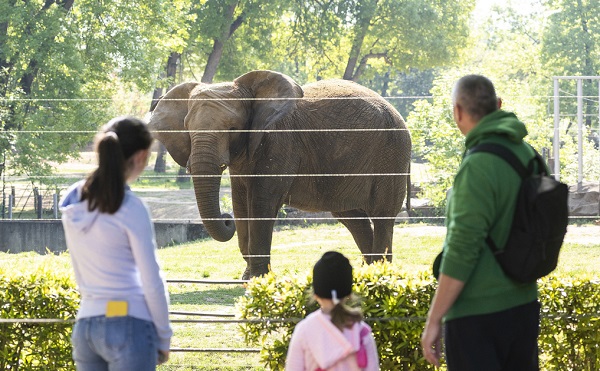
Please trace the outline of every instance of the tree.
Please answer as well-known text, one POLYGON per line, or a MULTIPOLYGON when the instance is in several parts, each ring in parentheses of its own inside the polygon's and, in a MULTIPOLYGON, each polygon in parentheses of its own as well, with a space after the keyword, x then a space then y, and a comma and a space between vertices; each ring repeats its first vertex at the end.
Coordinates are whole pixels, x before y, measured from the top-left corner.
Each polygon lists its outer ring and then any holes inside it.
POLYGON ((91 0, 34 0, 25 2, 10 0, 0 4, 0 126, 0 154, 6 156, 8 167, 13 174, 26 173, 32 176, 48 175, 51 171, 50 161, 59 162, 77 154, 79 148, 91 140, 91 134, 110 117, 122 112, 112 112, 110 100, 115 91, 125 85, 132 84, 147 91, 152 84, 158 67, 156 60, 170 40, 165 37, 166 24, 176 18, 172 1, 159 1, 151 0, 99 2, 91 0))
MULTIPOLYGON (((600 74, 600 64, 598 60, 600 56, 600 18, 598 11, 600 0, 545 0, 544 4, 549 15, 545 24, 542 37, 541 59, 549 81, 551 76, 596 76, 600 74)), ((576 162, 563 159, 575 159, 577 155, 583 155, 584 167, 584 173, 590 175, 592 179, 596 179, 599 170, 596 161, 598 154, 597 136, 591 134, 600 130, 598 119, 598 100, 591 97, 598 97, 598 81, 583 80, 583 87, 583 102, 584 124, 584 132, 583 154, 578 154, 578 147, 576 143, 577 130, 571 125, 575 119, 565 118, 561 119, 560 136, 561 179, 575 184, 577 177, 577 167, 576 162)), ((574 97, 577 91, 575 80, 560 80, 560 112, 575 114, 577 101, 574 97)), ((546 94, 553 95, 552 86, 547 86, 546 94)))
POLYGON ((77 97, 82 83, 75 72, 83 66, 70 36, 64 33, 69 13, 73 5, 73 1, 18 2, 12 0, 0 6, 0 94, 0 134, 2 139, 0 143, 0 152, 7 162, 7 168, 17 173, 24 172, 43 175, 49 173, 50 167, 46 160, 63 161, 73 149, 72 144, 82 143, 82 137, 77 135, 68 141, 62 133, 53 134, 52 131, 60 131, 68 129, 68 122, 78 116, 85 116, 84 109, 77 107, 70 108, 66 100, 77 97), (30 100, 32 95, 44 100, 30 100))
POLYGON ((266 68, 275 53, 273 48, 272 39, 281 29, 279 24, 286 8, 287 1, 225 0, 208 0, 191 9, 195 20, 191 23, 189 43, 184 52, 187 62, 189 71, 202 70, 201 82, 210 83, 216 78, 220 80, 230 80, 251 69, 266 68))
POLYGON ((453 85, 461 76, 472 73, 482 74, 490 78, 494 83, 497 93, 503 99, 503 108, 516 113, 520 120, 524 122, 529 133, 527 141, 539 150, 544 147, 551 147, 552 134, 551 129, 551 120, 547 114, 547 101, 543 98, 551 80, 545 78, 539 56, 541 47, 541 29, 537 28, 541 14, 535 13, 526 16, 519 13, 509 6, 495 8, 488 18, 474 29, 474 39, 465 59, 458 61, 460 66, 438 71, 431 91, 433 98, 429 100, 420 100, 416 102, 408 120, 413 142, 413 153, 415 157, 425 160, 428 164, 432 181, 424 184, 423 193, 440 211, 444 209, 447 192, 460 162, 464 145, 464 138, 457 129, 453 119, 452 104, 450 96, 453 85))
POLYGON ((468 36, 468 17, 474 6, 474 1, 465 1, 458 8, 455 2, 447 1, 432 2, 419 0, 356 0, 318 1, 304 1, 296 8, 292 21, 295 38, 299 40, 316 40, 316 42, 304 44, 305 49, 299 48, 290 52, 293 59, 295 51, 309 54, 322 65, 316 68, 323 77, 341 77, 345 79, 362 82, 372 77, 364 75, 370 69, 384 75, 390 67, 395 71, 406 72, 412 69, 425 69, 436 66, 447 65, 457 58, 468 36))
MULTIPOLYGON (((562 76, 568 75, 582 76, 595 76, 600 74, 600 65, 598 61, 600 57, 600 16, 598 12, 600 1, 596 0, 547 0, 543 2, 550 12, 543 35, 542 62, 551 75, 562 76)), ((598 111, 595 107, 596 103, 586 100, 585 104, 586 124, 591 128, 591 117, 598 111)), ((584 82, 584 96, 595 95, 597 88, 594 83, 584 82)), ((566 83, 572 93, 576 91, 574 85, 563 81, 563 88, 566 83)), ((563 108, 575 111, 573 100, 569 105, 563 108)))

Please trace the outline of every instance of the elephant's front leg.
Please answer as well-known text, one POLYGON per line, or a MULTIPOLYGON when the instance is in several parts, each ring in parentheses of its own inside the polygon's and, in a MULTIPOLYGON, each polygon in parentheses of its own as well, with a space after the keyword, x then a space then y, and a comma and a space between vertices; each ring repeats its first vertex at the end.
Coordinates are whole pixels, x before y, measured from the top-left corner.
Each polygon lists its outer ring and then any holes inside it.
POLYGON ((232 193, 232 201, 237 233, 239 250, 243 258, 246 262, 246 267, 242 276, 242 280, 246 280, 250 278, 249 253, 249 240, 248 211, 248 198, 246 189, 242 182, 236 177, 231 177, 232 193))
POLYGON ((248 224, 249 230, 249 242, 248 240, 250 276, 253 277, 265 274, 270 271, 270 258, 273 230, 278 211, 283 203, 283 196, 281 196, 288 185, 289 180, 274 179, 267 177, 257 179, 249 189, 249 220, 248 224))
POLYGON ((275 219, 277 213, 269 214, 255 217, 262 220, 249 220, 249 256, 248 264, 250 273, 250 277, 260 276, 270 272, 270 259, 273 230, 275 219))

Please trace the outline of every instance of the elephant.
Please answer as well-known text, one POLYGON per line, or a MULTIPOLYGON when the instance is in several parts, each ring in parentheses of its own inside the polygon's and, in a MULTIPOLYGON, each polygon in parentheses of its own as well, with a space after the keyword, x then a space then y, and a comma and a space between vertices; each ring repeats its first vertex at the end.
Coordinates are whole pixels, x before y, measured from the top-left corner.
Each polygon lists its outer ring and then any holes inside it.
POLYGON ((173 87, 153 106, 149 128, 178 164, 186 167, 192 176, 195 195, 201 218, 207 231, 214 240, 229 241, 237 229, 239 249, 247 264, 242 279, 263 275, 270 270, 270 257, 273 229, 280 209, 284 204, 305 211, 328 211, 349 230, 367 263, 385 259, 391 260, 393 228, 407 192, 411 150, 410 134, 402 117, 393 106, 375 92, 354 82, 343 80, 324 80, 300 86, 289 76, 274 71, 256 70, 247 73, 230 82, 210 84, 186 82, 173 87), (230 173, 234 221, 230 214, 221 214, 219 203, 220 182, 223 171, 228 168, 230 173))

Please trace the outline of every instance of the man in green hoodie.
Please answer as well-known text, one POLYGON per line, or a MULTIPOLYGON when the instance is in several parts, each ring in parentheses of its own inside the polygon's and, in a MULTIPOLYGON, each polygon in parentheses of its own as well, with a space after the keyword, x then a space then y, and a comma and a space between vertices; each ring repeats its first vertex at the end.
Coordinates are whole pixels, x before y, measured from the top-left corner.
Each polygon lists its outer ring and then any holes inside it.
POLYGON ((488 233, 497 246, 504 246, 509 234, 521 181, 520 177, 507 162, 492 153, 478 152, 466 156, 468 150, 480 143, 498 143, 509 149, 526 165, 534 156, 534 150, 522 140, 528 134, 525 126, 514 114, 500 109, 501 103, 490 80, 481 75, 467 75, 457 82, 452 93, 454 119, 461 133, 466 136, 463 159, 456 175, 448 201, 446 215, 447 234, 445 239, 439 272, 439 284, 431 305, 422 338, 423 356, 434 365, 440 366, 442 329, 444 333, 445 355, 449 371, 539 370, 537 340, 539 329, 539 308, 536 283, 520 284, 505 275, 485 241, 488 233))

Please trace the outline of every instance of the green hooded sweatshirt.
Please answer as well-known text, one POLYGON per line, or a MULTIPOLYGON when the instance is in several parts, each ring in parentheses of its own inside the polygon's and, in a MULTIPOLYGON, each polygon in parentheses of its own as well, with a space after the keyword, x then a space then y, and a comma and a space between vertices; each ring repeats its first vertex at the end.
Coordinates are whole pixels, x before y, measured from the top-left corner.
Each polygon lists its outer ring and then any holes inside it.
MULTIPOLYGON (((444 244, 440 272, 466 283, 464 289, 444 318, 446 321, 462 317, 497 312, 528 303, 537 299, 537 283, 520 284, 507 277, 499 266, 485 240, 489 234, 498 247, 503 247, 506 243, 512 222, 521 179, 509 164, 496 155, 483 152, 477 152, 464 157, 455 178, 447 205, 446 218, 447 235, 444 244)), ((465 153, 475 145, 486 142, 498 143, 507 147, 526 165, 534 156, 533 149, 522 140, 528 134, 525 126, 513 113, 498 110, 486 116, 467 134, 465 142, 465 153)))

